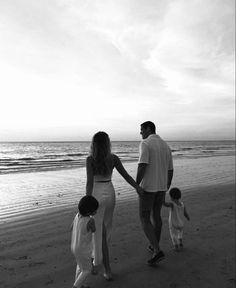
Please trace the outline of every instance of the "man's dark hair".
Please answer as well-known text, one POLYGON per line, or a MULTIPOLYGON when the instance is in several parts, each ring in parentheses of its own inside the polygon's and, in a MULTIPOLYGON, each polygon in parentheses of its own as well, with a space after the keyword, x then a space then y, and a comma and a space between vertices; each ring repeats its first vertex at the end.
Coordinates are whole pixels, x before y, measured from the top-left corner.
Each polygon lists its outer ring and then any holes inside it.
POLYGON ((181 193, 180 189, 179 189, 175 187, 176 188, 171 188, 169 192, 170 197, 176 200, 180 199, 181 197, 181 193))
POLYGON ((154 123, 150 121, 147 121, 143 123, 140 125, 146 129, 149 127, 151 132, 154 133, 156 133, 156 128, 154 123))

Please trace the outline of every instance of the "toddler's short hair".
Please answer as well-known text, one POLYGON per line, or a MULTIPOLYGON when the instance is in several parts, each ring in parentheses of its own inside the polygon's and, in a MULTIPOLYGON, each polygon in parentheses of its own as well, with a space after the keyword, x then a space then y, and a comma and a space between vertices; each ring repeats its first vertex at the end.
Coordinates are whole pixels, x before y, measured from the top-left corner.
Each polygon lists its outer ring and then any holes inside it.
POLYGON ((169 192, 170 197, 177 200, 181 198, 181 193, 180 189, 179 189, 175 187, 173 188, 171 188, 169 192))
POLYGON ((79 211, 82 216, 86 216, 87 215, 92 214, 98 209, 99 205, 98 201, 92 196, 87 195, 83 197, 82 197, 80 201, 79 200, 78 209, 79 211))

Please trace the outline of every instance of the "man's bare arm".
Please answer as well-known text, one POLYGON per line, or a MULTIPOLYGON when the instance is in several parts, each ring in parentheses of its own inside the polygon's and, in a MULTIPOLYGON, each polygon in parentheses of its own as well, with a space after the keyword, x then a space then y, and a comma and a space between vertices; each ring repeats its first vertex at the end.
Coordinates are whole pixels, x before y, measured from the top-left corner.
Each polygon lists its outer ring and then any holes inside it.
POLYGON ((168 170, 168 178, 167 189, 169 189, 170 188, 173 176, 173 168, 172 170, 168 170))
POLYGON ((138 166, 137 176, 136 177, 136 181, 138 185, 140 184, 145 174, 146 170, 148 164, 144 163, 140 163, 138 166))

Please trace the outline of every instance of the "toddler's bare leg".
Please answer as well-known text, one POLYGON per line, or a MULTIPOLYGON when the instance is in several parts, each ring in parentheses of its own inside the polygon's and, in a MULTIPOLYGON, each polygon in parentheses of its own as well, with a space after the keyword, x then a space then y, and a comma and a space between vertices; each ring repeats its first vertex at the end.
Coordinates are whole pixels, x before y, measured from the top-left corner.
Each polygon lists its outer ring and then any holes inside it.
POLYGON ((82 284, 90 273, 90 271, 88 270, 81 270, 76 280, 75 281, 74 286, 79 288, 80 286, 81 288, 82 284))

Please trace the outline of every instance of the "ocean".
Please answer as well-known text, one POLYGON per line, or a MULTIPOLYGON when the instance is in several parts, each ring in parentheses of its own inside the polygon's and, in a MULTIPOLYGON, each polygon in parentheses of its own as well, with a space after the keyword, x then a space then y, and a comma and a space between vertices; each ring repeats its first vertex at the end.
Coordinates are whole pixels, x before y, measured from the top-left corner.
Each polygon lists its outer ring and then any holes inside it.
MULTIPOLYGON (((48 171, 84 167, 86 158, 88 156, 90 148, 90 142, 0 142, 0 174, 26 172, 48 171)), ((231 155, 235 155, 235 141, 167 141, 172 151, 174 159, 177 158, 193 158, 231 155)), ((122 162, 133 161, 138 161, 138 149, 140 141, 114 141, 112 144, 112 152, 118 155, 122 162)))

